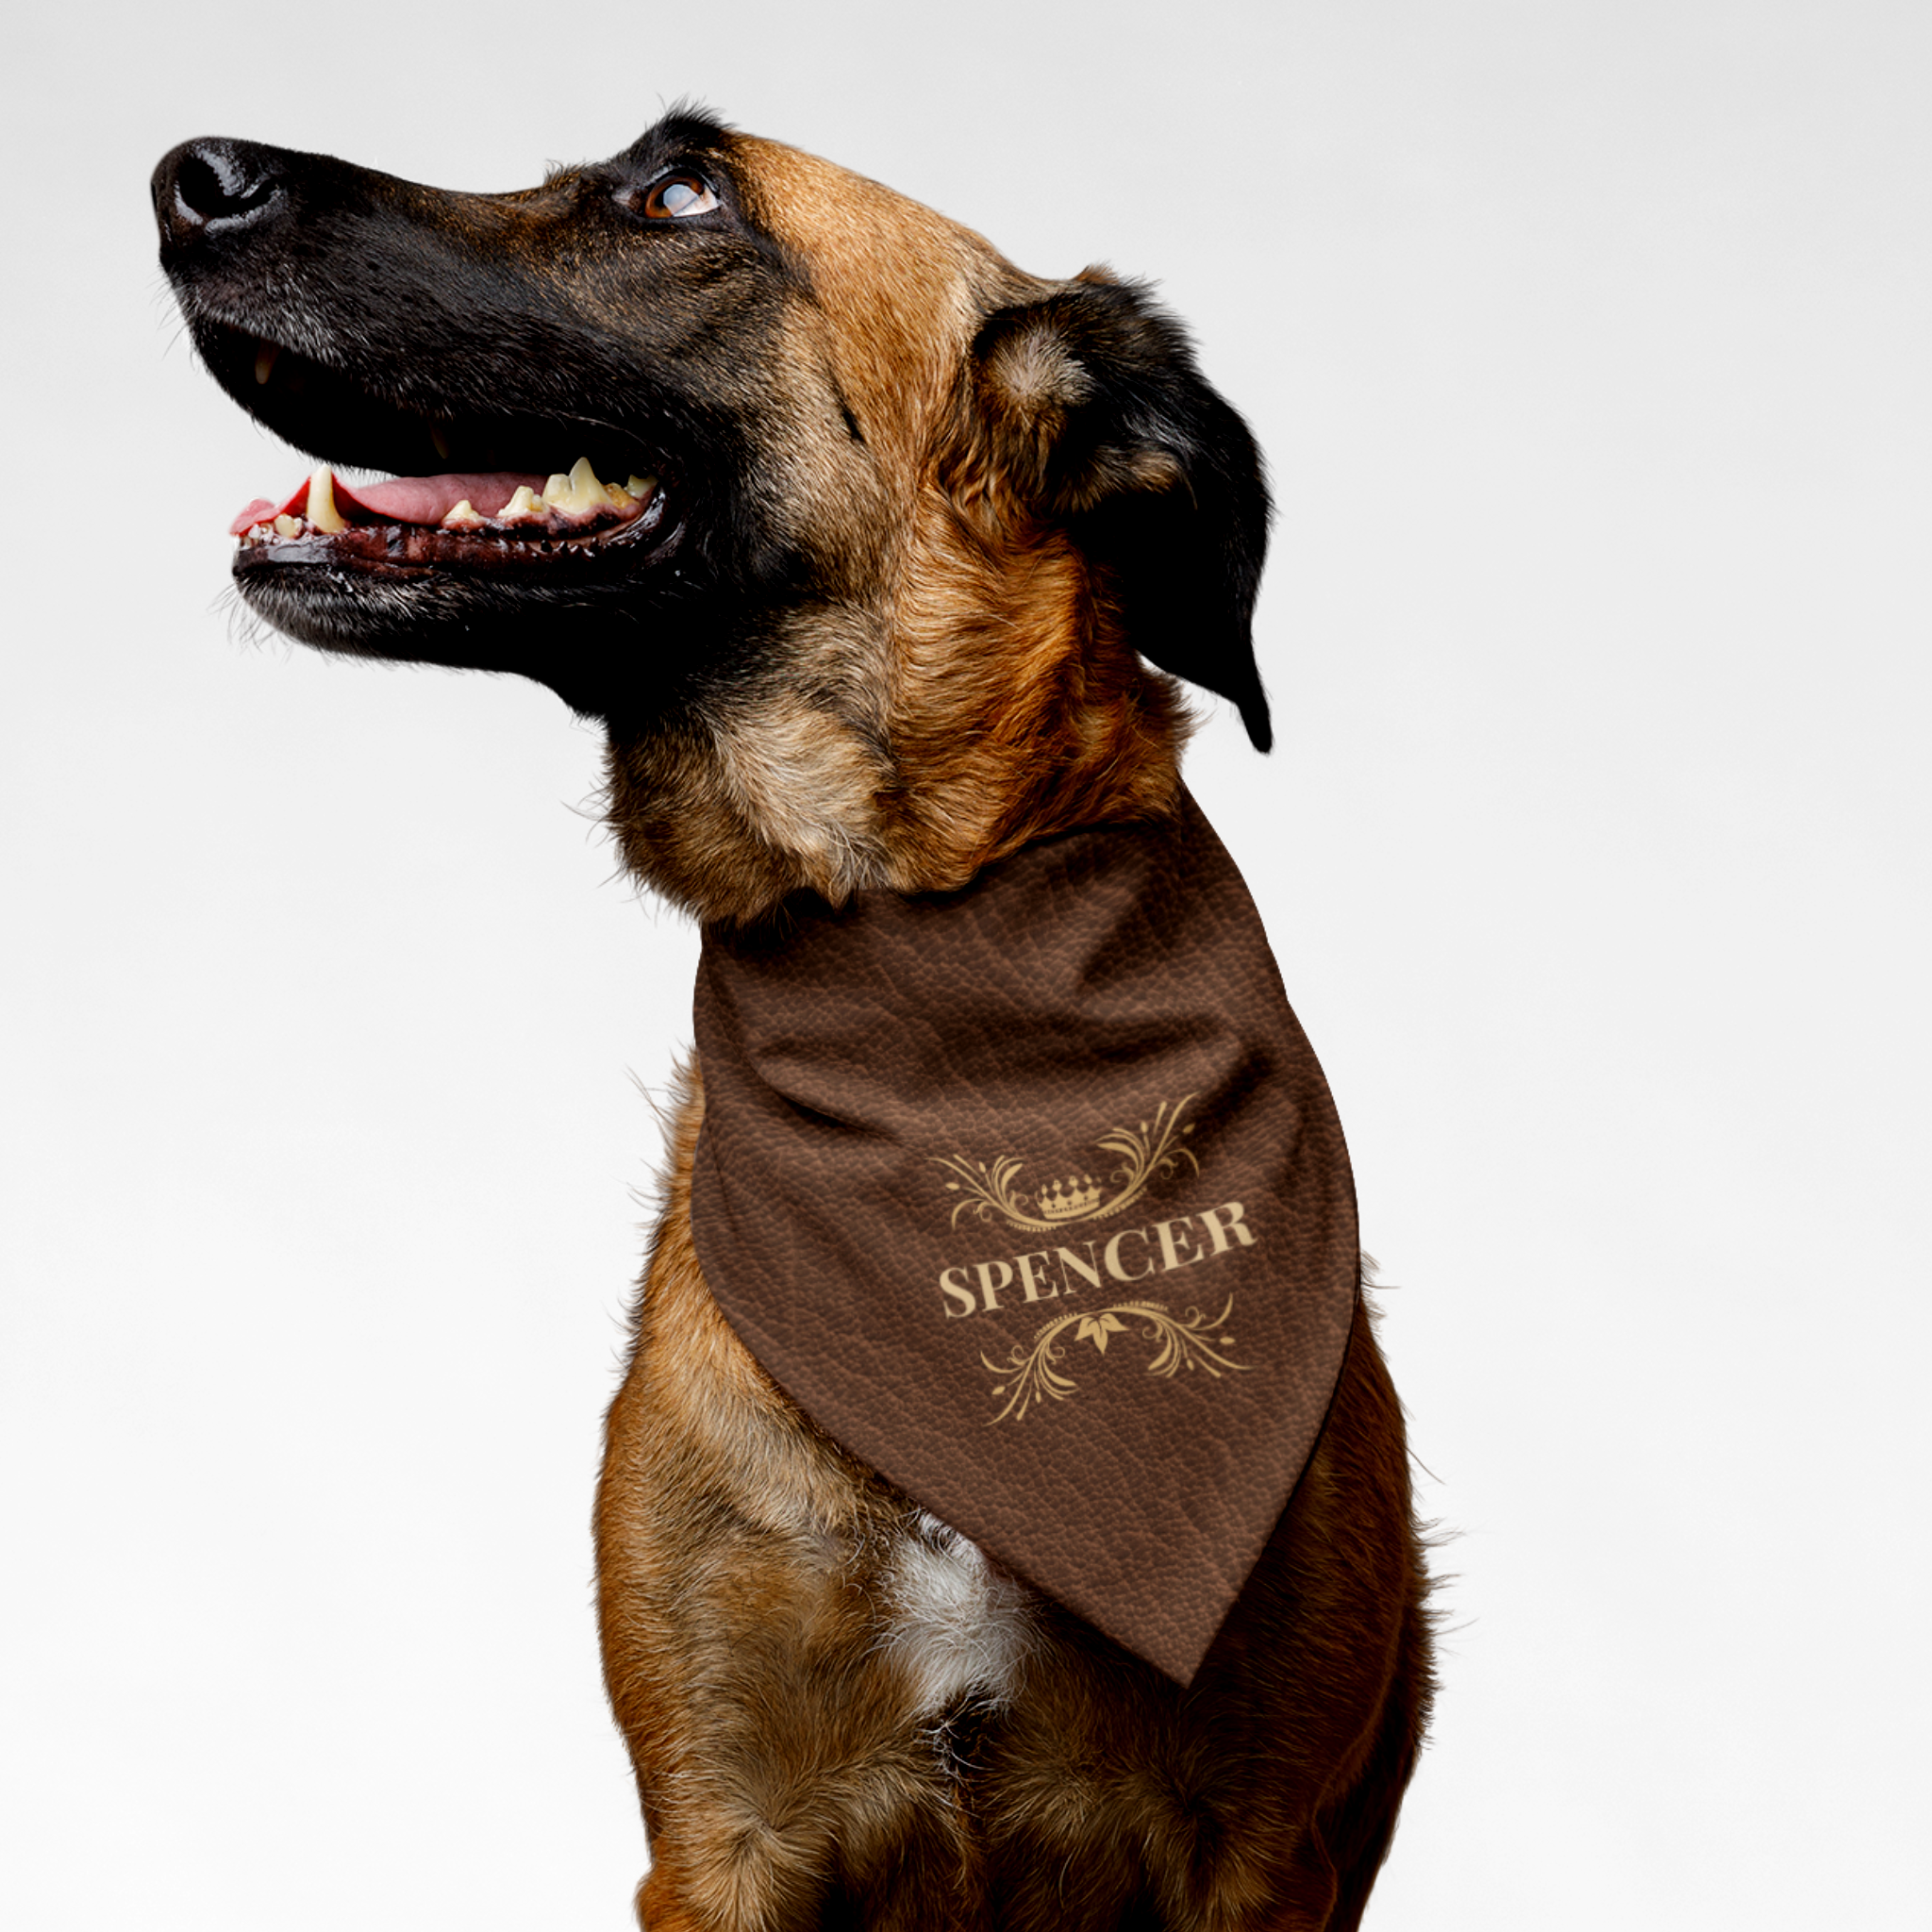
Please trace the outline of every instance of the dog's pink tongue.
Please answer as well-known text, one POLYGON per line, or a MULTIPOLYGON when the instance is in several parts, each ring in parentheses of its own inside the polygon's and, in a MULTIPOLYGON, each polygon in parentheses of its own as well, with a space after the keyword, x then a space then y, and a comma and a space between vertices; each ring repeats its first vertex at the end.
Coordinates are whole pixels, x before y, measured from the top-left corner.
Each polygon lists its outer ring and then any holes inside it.
MULTIPOLYGON (((279 507, 272 500, 263 498, 253 500, 239 512, 229 526, 228 535, 242 537, 257 525, 268 521, 277 514, 279 507)), ((307 488, 305 483, 301 495, 306 499, 307 488)))
POLYGON ((438 525, 458 504, 467 500, 481 516, 493 516, 503 508, 520 486, 541 494, 546 480, 543 476, 512 473, 454 473, 430 476, 407 477, 349 489, 339 481, 335 485, 337 505, 347 512, 353 507, 363 508, 388 521, 425 525, 438 525))
MULTIPOLYGON (((436 526, 460 503, 467 500, 481 517, 497 515, 520 486, 541 494, 546 479, 542 475, 515 473, 452 473, 431 476, 405 477, 351 488, 338 476, 333 479, 333 497, 339 512, 349 520, 379 521, 436 526)), ((278 514, 303 516, 307 511, 309 485, 307 478, 286 502, 279 505, 269 499, 255 499, 237 515, 229 533, 238 536, 278 514)))

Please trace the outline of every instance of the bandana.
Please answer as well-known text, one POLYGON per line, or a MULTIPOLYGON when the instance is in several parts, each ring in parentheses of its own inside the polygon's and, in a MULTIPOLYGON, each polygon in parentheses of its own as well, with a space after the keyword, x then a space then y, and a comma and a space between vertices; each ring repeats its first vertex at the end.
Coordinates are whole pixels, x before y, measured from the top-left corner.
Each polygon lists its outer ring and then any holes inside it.
POLYGON ((1257 909, 1231 858, 1184 791, 1170 821, 1092 828, 1036 842, 951 894, 860 893, 841 909, 801 893, 769 931, 705 933, 694 1008, 706 1110, 692 1174, 692 1237, 714 1298, 765 1371, 832 1438, 1008 1568, 1178 1681, 1189 1683, 1288 1501, 1326 1412, 1350 1330, 1358 1267, 1354 1191, 1343 1137, 1322 1071, 1288 1004, 1257 909))

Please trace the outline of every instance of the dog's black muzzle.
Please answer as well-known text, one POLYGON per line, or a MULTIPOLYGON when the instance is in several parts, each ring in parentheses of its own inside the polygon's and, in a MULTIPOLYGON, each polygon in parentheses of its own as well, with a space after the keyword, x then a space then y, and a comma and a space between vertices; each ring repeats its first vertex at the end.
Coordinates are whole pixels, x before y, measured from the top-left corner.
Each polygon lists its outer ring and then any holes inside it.
POLYGON ((633 485, 629 508, 577 523, 463 507, 469 518, 425 525, 348 510, 348 526, 262 510, 237 549, 236 576, 246 602, 280 630, 321 648, 521 673, 541 679, 587 714, 632 704, 639 676, 658 687, 719 675, 720 606, 780 598, 796 566, 745 506, 748 372, 759 369, 791 286, 772 272, 769 247, 739 229, 651 230, 613 198, 627 176, 616 162, 558 173, 535 190, 487 195, 439 190, 327 157, 224 137, 200 137, 170 151, 151 178, 162 263, 208 373, 247 413, 323 464, 442 483, 518 476, 539 491, 582 459, 600 480, 633 485))

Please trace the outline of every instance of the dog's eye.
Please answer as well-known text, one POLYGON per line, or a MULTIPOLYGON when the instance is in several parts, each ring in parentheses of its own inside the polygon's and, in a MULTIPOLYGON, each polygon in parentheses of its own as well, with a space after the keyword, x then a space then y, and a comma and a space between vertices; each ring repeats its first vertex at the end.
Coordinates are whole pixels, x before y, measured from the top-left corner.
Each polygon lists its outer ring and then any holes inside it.
POLYGON ((717 195, 702 177, 694 175, 677 175, 655 183, 640 196, 635 194, 626 198, 647 217, 657 219, 688 217, 714 210, 721 205, 717 195))

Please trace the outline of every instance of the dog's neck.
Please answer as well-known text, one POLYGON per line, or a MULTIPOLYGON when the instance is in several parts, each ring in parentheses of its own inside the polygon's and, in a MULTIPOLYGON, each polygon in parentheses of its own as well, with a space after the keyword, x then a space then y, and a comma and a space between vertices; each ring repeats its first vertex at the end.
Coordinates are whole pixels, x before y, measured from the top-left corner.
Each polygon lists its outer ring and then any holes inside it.
POLYGON ((840 905, 860 888, 909 892, 957 890, 988 864, 1044 836, 1098 824, 1162 818, 1176 799, 1178 753, 1193 722, 1173 681, 1144 666, 1093 594, 1073 546, 1045 541, 972 600, 943 592, 901 600, 888 624, 826 625, 824 610, 811 612, 812 647, 785 656, 789 674, 658 729, 611 734, 608 813, 627 867, 639 880, 706 922, 753 923, 800 889, 840 905))

